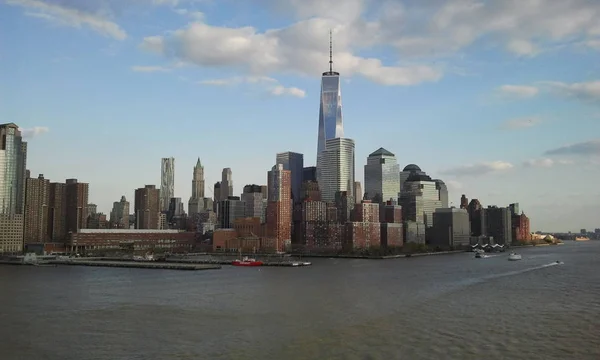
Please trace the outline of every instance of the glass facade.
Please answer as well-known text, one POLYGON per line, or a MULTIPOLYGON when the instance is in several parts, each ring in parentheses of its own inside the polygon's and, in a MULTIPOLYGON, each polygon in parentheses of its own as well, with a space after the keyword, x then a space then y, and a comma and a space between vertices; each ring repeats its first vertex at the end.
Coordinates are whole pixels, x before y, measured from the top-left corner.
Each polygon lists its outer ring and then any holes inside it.
POLYGON ((324 151, 326 147, 326 141, 335 138, 339 138, 344 137, 342 111, 342 104, 340 82, 339 74, 331 73, 334 75, 323 75, 322 80, 320 105, 319 116, 318 145, 317 153, 324 151))
POLYGON ((322 152, 318 159, 321 170, 321 174, 322 180, 318 183, 322 193, 322 201, 333 202, 337 191, 346 191, 348 195, 354 197, 355 155, 355 147, 354 140, 345 138, 334 138, 326 141, 326 150, 322 152))
POLYGON ((390 200, 397 201, 400 190, 400 168, 394 154, 382 148, 368 156, 367 163, 364 167, 365 188, 365 192, 367 199, 379 202, 384 202, 390 200))
POLYGON ((288 170, 291 171, 291 187, 292 195, 295 204, 301 201, 301 187, 303 179, 304 167, 303 154, 292 152, 285 152, 283 153, 278 153, 276 156, 276 164, 282 164, 284 170, 288 170))
POLYGON ((26 143, 22 141, 20 132, 15 124, 5 124, 0 126, 0 214, 22 214, 23 210, 25 189, 25 177, 26 143))

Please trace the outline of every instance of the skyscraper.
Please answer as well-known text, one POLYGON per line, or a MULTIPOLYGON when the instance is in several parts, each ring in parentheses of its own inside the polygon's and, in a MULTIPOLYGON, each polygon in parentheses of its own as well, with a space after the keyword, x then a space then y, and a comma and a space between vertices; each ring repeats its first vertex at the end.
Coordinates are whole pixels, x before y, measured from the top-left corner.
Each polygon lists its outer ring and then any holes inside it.
POLYGON ((168 211, 171 197, 174 197, 174 175, 175 159, 171 157, 172 158, 163 158, 161 161, 161 177, 160 200, 160 211, 168 211))
POLYGON ((333 71, 332 48, 332 36, 330 30, 330 48, 329 71, 323 73, 322 75, 319 117, 317 153, 317 181, 321 182, 321 171, 323 168, 323 164, 321 164, 321 157, 322 153, 327 147, 327 141, 331 139, 344 137, 342 110, 342 103, 340 83, 340 74, 333 71))
POLYGON ((379 148, 368 156, 367 163, 364 167, 365 189, 366 199, 381 203, 391 200, 397 201, 398 195, 400 191, 400 168, 394 154, 383 148, 379 148))
POLYGON ((321 160, 322 164, 321 179, 318 183, 321 191, 323 201, 332 202, 335 200, 335 195, 337 191, 345 191, 354 199, 355 153, 355 147, 354 140, 345 138, 335 138, 326 141, 326 150, 322 152, 321 160))
MULTIPOLYGON (((188 205, 188 214, 191 216, 200 212, 207 209, 207 201, 205 201, 205 188, 204 169, 199 158, 193 170, 192 187, 192 194, 189 200, 188 205)), ((211 211, 212 209, 212 202, 211 204, 211 211)))
POLYGON ((292 208, 291 189, 291 172, 284 169, 282 164, 276 164, 268 174, 268 199, 266 219, 267 229, 267 236, 276 240, 276 251, 285 251, 286 247, 291 244, 292 208))
POLYGON ((114 202, 113 207, 110 213, 110 222, 112 228, 123 229, 129 229, 129 219, 130 203, 127 201, 125 196, 122 196, 119 202, 114 202))
POLYGON ((439 179, 435 179, 434 182, 436 183, 436 187, 438 190, 438 198, 441 202, 441 207, 444 208, 448 208, 449 206, 449 200, 448 189, 446 185, 443 181, 439 179))
POLYGON ((276 154, 276 164, 282 164, 284 169, 291 171, 291 187, 292 195, 295 204, 301 201, 301 186, 303 179, 303 172, 304 168, 303 163, 303 154, 292 152, 285 152, 276 154))
POLYGON ((226 200, 231 196, 233 196, 233 191, 232 172, 230 168, 224 168, 222 171, 222 178, 220 188, 220 199, 222 200, 226 200))
POLYGON ((76 233, 81 229, 87 227, 88 207, 88 201, 89 183, 81 183, 76 179, 67 179, 66 182, 65 192, 66 200, 66 231, 76 233))
POLYGON ((27 143, 22 140, 21 134, 17 125, 13 123, 9 123, 0 125, 0 243, 0 253, 9 252, 20 252, 23 247, 23 215, 25 195, 26 163, 26 155, 27 143))
POLYGON ((135 198, 134 207, 136 220, 135 229, 160 229, 160 212, 159 203, 160 191, 153 185, 147 185, 143 188, 139 188, 135 190, 135 198))
POLYGON ((49 180, 45 179, 42 173, 36 178, 30 178, 26 179, 26 195, 24 217, 24 244, 33 243, 46 242, 48 235, 48 217, 49 191, 50 185, 49 180))

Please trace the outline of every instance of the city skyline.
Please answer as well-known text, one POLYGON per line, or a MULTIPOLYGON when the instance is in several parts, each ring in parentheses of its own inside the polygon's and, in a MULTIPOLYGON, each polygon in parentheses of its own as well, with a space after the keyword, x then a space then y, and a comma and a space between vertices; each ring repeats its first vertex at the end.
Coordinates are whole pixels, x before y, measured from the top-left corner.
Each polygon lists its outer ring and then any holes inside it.
POLYGON ((7 50, 0 59, 0 96, 7 101, 0 111, 0 117, 21 126, 28 145, 27 169, 55 182, 73 178, 89 184, 89 197, 106 215, 122 195, 134 199, 134 190, 150 183, 160 187, 159 158, 172 157, 177 161, 174 195, 186 201, 191 195, 190 173, 198 157, 203 161, 208 197, 223 168, 232 168, 235 196, 240 195, 245 184, 266 184, 266 173, 273 165, 273 154, 289 151, 303 154, 308 167, 316 157, 315 126, 318 122, 319 76, 327 65, 329 28, 335 39, 335 70, 340 72, 344 89, 345 135, 356 141, 356 179, 364 185, 362 170, 368 154, 382 147, 396 154, 400 167, 413 163, 448 185, 450 203, 457 207, 462 192, 486 205, 518 202, 532 220, 532 230, 563 231, 597 227, 595 215, 600 209, 600 192, 589 179, 600 177, 599 107, 600 66, 596 63, 600 32, 593 20, 570 21, 584 9, 591 19, 600 12, 600 5, 574 1, 523 5, 521 15, 497 2, 474 8, 456 6, 456 1, 435 8, 435 30, 427 30, 409 21, 406 34, 395 32, 394 15, 410 18, 418 9, 390 9, 368 8, 359 0, 327 18, 317 17, 327 2, 289 2, 276 9, 262 6, 268 15, 243 15, 243 8, 179 1, 178 7, 152 6, 149 0, 142 16, 130 14, 135 8, 111 2, 84 5, 74 1, 53 2, 13 0, 0 4, 0 28, 22 30, 4 42, 7 50), (207 44, 202 34, 213 34, 212 43, 246 39, 258 52, 244 48, 212 53, 210 59, 194 50, 207 44), (187 51, 179 53, 171 45, 182 38, 187 51), (397 49, 374 49, 376 42, 395 45, 397 49), (490 42, 482 43, 474 34, 489 35, 490 42), (362 15, 368 11, 377 14, 367 22, 362 15), (262 46, 278 39, 282 40, 271 49, 262 46), (510 30, 502 22, 502 16, 511 24, 510 30), (112 11, 100 11, 103 3, 112 11))

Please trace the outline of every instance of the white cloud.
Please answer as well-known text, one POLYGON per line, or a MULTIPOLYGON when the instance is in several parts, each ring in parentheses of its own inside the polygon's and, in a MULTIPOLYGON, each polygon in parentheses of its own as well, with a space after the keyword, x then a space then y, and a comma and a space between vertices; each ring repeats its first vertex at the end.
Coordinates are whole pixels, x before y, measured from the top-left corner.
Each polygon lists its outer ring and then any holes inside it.
POLYGON ((277 96, 288 95, 301 98, 304 98, 306 94, 305 91, 296 87, 291 87, 287 88, 283 86, 279 85, 278 85, 271 90, 271 94, 277 96))
POLYGON ((172 70, 169 68, 164 67, 160 66, 132 66, 131 69, 135 72, 168 72, 172 70))
POLYGON ((577 143, 571 144, 548 150, 543 154, 548 155, 560 155, 589 156, 600 156, 600 139, 596 139, 577 143))
POLYGON ((539 89, 535 86, 515 85, 503 85, 498 89, 503 93, 507 95, 516 97, 527 98, 535 96, 539 93, 539 89))
POLYGON ((519 39, 515 39, 510 41, 507 45, 507 49, 511 52, 517 55, 524 56, 533 56, 538 54, 540 50, 532 43, 530 41, 519 39))
POLYGON ((591 81, 589 82, 568 83, 558 82, 544 82, 544 84, 548 85, 555 93, 563 96, 575 98, 586 101, 596 102, 600 102, 600 81, 591 81))
POLYGON ((19 130, 21 131, 21 135, 26 138, 30 138, 39 135, 49 132, 49 128, 47 127, 35 126, 36 127, 28 128, 20 128, 19 130))
POLYGON ((509 162, 501 161, 495 161, 491 162, 481 162, 481 163, 465 165, 447 169, 441 172, 446 175, 461 176, 474 176, 481 175, 494 172, 499 172, 506 171, 511 169, 515 166, 509 162))
POLYGON ((444 182, 450 190, 460 190, 464 187, 462 183, 458 181, 454 180, 448 180, 444 182))
POLYGON ((103 35, 112 37, 118 40, 124 40, 127 36, 126 32, 116 23, 108 19, 106 15, 101 13, 99 8, 97 12, 92 12, 79 9, 75 7, 71 7, 73 1, 65 1, 60 3, 38 0, 6 0, 7 4, 21 6, 36 12, 28 12, 27 14, 67 26, 78 28, 85 26, 103 35))
POLYGON ((386 66, 377 58, 365 58, 354 55, 348 47, 349 37, 352 33, 348 28, 324 19, 311 19, 299 22, 287 28, 269 30, 262 33, 252 27, 232 28, 213 26, 200 22, 192 23, 186 28, 175 31, 169 35, 146 37, 140 46, 143 48, 202 66, 213 67, 231 67, 261 75, 279 72, 290 72, 313 76, 321 73, 317 69, 325 70, 327 66, 328 45, 327 36, 329 28, 333 26, 336 33, 336 48, 334 52, 334 66, 336 71, 340 71, 344 76, 361 75, 372 81, 387 85, 412 85, 427 81, 436 81, 442 76, 441 70, 423 65, 401 66, 386 66))
POLYGON ((532 117, 527 117, 512 119, 505 121, 502 126, 504 129, 513 130, 523 129, 533 127, 540 124, 542 122, 540 118, 536 116, 530 116, 532 117))
POLYGON ((282 96, 287 95, 301 98, 305 97, 306 93, 305 91, 296 87, 286 87, 280 84, 276 79, 265 76, 239 76, 235 77, 203 80, 198 83, 203 85, 224 86, 231 86, 243 84, 250 84, 257 85, 267 90, 269 94, 276 96, 282 96))
POLYGON ((539 158, 541 159, 531 159, 523 162, 523 166, 525 167, 548 168, 553 167, 557 165, 570 165, 574 163, 572 160, 564 159, 539 158))

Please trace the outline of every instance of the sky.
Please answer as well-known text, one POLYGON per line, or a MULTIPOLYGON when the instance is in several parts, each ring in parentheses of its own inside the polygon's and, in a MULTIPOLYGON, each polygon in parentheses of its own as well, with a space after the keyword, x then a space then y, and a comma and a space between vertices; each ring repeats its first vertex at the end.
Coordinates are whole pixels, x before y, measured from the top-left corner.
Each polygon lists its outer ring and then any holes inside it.
POLYGON ((345 136, 356 140, 356 178, 362 182, 367 155, 382 146, 396 155, 401 167, 414 162, 433 177, 448 183, 451 202, 458 207, 461 194, 480 200, 484 206, 518 203, 531 220, 532 231, 577 231, 600 226, 600 104, 600 1, 574 0, 405 0, 0 0, 0 123, 14 122, 22 128, 28 142, 28 170, 56 182, 71 178, 90 183, 89 201, 107 214, 123 194, 132 202, 134 190, 147 184, 160 185, 160 158, 175 157, 175 195, 186 202, 191 194, 192 171, 198 157, 204 166, 208 197, 224 166, 232 169, 235 194, 247 183, 265 184, 267 171, 274 165, 276 152, 293 151, 305 154, 305 167, 314 165, 316 157, 320 77, 328 68, 329 29, 333 32, 334 70, 341 73, 345 136))

